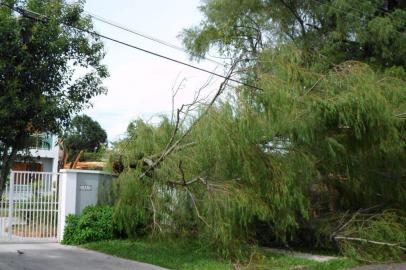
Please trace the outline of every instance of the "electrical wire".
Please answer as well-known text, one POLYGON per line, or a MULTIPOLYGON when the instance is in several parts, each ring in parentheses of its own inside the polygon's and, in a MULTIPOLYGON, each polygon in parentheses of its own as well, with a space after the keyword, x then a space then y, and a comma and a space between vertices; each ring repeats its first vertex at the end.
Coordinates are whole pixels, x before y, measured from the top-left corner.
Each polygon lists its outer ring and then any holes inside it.
MULTIPOLYGON (((88 14, 89 16, 98 21, 109 25, 127 32, 141 37, 160 44, 168 47, 182 52, 188 54, 188 52, 183 48, 170 43, 152 36, 130 28, 122 25, 118 23, 106 18, 91 12, 84 10, 84 13, 88 14)), ((221 63, 212 59, 205 57, 202 58, 202 59, 216 64, 224 67, 224 63, 221 63)))
MULTIPOLYGON (((164 55, 148 50, 126 42, 113 38, 109 36, 98 33, 97 32, 85 29, 65 23, 61 22, 61 24, 73 29, 108 40, 137 50, 178 64, 186 66, 196 70, 210 74, 214 76, 222 78, 239 84, 254 89, 263 91, 263 89, 253 85, 245 83, 245 82, 231 78, 221 74, 199 67, 164 55)), ((0 5, 4 6, 20 14, 24 17, 44 23, 48 22, 47 16, 42 14, 19 7, 13 7, 9 5, 4 3, 0 3, 0 5), (38 17, 34 16, 40 16, 38 17)))

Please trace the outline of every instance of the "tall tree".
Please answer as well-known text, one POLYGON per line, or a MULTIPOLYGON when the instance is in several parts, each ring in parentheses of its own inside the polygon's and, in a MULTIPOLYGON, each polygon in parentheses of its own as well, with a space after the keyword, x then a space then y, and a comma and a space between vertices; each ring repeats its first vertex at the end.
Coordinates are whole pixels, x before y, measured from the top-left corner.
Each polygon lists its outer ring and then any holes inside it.
MULTIPOLYGON (((205 18, 199 26, 184 31, 184 42, 194 57, 202 57, 213 49, 230 58, 245 59, 239 67, 256 67, 241 69, 243 78, 256 84, 260 89, 241 87, 229 98, 224 98, 221 103, 209 102, 209 107, 203 106, 200 121, 163 122, 159 125, 150 125, 140 122, 132 125, 127 139, 117 145, 120 155, 119 199, 116 208, 116 218, 122 230, 132 235, 150 229, 164 233, 180 234, 204 240, 228 254, 241 254, 243 244, 250 243, 266 235, 268 245, 270 240, 297 241, 313 247, 318 243, 329 244, 339 230, 351 229, 343 235, 359 239, 360 234, 354 234, 352 219, 345 216, 363 209, 398 209, 397 213, 389 216, 375 213, 372 219, 356 221, 376 231, 367 237, 378 242, 383 241, 401 245, 396 251, 396 257, 402 256, 406 238, 401 219, 403 206, 406 202, 405 137, 406 82, 404 74, 405 64, 405 6, 399 1, 359 1, 356 8, 350 0, 321 1, 267 0, 206 0, 201 6, 205 18), (173 151, 174 134, 183 139, 184 146, 178 151, 173 151), (317 225, 326 220, 332 221, 331 227, 317 225), (146 173, 144 164, 154 168, 146 173)), ((343 238, 335 238, 340 244, 343 238)))
POLYGON ((92 25, 91 18, 83 15, 84 0, 72 5, 67 5, 65 1, 41 0, 8 0, 2 2, 0 8, 0 117, 0 169, 0 194, 3 188, 11 166, 16 157, 17 152, 27 147, 30 135, 37 132, 44 132, 59 133, 62 127, 68 124, 71 114, 81 110, 88 105, 91 98, 107 91, 102 85, 102 79, 108 76, 107 69, 101 62, 105 54, 102 43, 97 37, 70 27, 72 26, 91 31, 92 25))
POLYGON ((107 136, 106 131, 102 128, 98 122, 86 115, 78 115, 73 118, 63 137, 64 137, 64 146, 71 156, 72 158, 80 153, 81 150, 85 151, 94 152, 99 150, 101 146, 107 144, 107 136))
MULTIPOLYGON (((185 120, 181 126, 166 119, 156 126, 140 121, 130 124, 128 137, 115 146, 121 162, 118 190, 119 197, 115 216, 121 230, 131 235, 143 234, 146 230, 198 238, 209 243, 227 255, 239 255, 244 244, 258 241, 262 244, 274 244, 278 241, 294 242, 311 247, 330 244, 336 228, 354 228, 342 226, 352 222, 344 216, 341 220, 341 213, 355 213, 360 209, 403 209, 406 202, 405 137, 406 81, 374 71, 364 63, 344 62, 329 73, 318 73, 313 69, 303 68, 301 51, 283 47, 262 54, 263 64, 258 82, 262 90, 257 92, 254 99, 245 95, 236 95, 235 99, 224 99, 210 108, 193 126, 190 132, 186 132, 191 125, 185 120), (167 146, 184 137, 180 150, 171 152, 167 146), (145 167, 156 166, 147 175, 145 167), (329 228, 325 223, 331 219, 333 225, 329 228), (178 137, 171 139, 178 129, 178 137)), ((382 223, 364 227, 377 227, 376 234, 367 237, 371 240, 405 244, 406 235, 400 221, 391 224, 393 231, 377 229, 386 226, 387 220, 382 223), (396 230, 403 236, 397 238, 396 230)), ((403 250, 394 248, 397 256, 402 256, 403 250)), ((358 233, 348 232, 349 237, 360 237, 358 233)), ((208 108, 203 106, 200 111, 208 108)))
POLYGON ((352 0, 248 0, 206 0, 200 8, 203 14, 204 18, 200 25, 184 30, 183 35, 184 43, 194 57, 204 56, 211 49, 218 50, 222 56, 232 57, 241 56, 246 59, 256 59, 259 51, 283 43, 297 46, 310 54, 309 60, 316 58, 319 63, 323 60, 323 67, 327 67, 349 60, 357 60, 369 63, 376 68, 383 69, 394 67, 406 68, 406 1, 390 0, 357 1, 356 7, 352 0))

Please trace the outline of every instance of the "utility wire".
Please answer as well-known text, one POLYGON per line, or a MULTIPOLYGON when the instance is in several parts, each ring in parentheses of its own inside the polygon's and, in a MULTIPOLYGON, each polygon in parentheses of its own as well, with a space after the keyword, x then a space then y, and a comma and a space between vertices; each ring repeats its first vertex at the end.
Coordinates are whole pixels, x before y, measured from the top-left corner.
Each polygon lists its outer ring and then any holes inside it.
MULTIPOLYGON (((91 17, 96 20, 109 25, 127 32, 144 38, 160 44, 187 54, 188 52, 183 48, 170 43, 152 36, 146 34, 136 30, 129 28, 118 23, 101 16, 85 10, 84 13, 88 14, 91 17)), ((212 59, 205 57, 201 59, 208 61, 209 61, 218 65, 224 66, 224 63, 221 63, 212 59)))
MULTIPOLYGON (((108 40, 140 51, 161 58, 201 71, 212 75, 218 77, 237 83, 244 86, 263 91, 263 89, 253 85, 245 83, 245 82, 231 78, 221 74, 199 67, 164 55, 151 51, 111 37, 89 30, 85 29, 65 23, 61 22, 61 24, 76 30, 108 40)), ((0 5, 4 6, 20 14, 24 17, 44 23, 48 22, 47 16, 42 14, 19 7, 16 8, 4 3, 0 3, 0 5)))

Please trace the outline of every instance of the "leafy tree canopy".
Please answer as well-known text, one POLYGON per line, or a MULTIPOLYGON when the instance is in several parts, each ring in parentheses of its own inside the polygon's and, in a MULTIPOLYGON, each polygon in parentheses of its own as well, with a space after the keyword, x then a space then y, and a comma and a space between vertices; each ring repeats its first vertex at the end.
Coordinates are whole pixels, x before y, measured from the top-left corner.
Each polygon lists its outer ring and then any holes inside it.
POLYGON ((255 60, 261 50, 283 43, 289 44, 302 49, 308 53, 307 61, 326 67, 349 60, 356 60, 366 62, 379 69, 384 69, 394 67, 401 67, 403 76, 406 65, 406 1, 388 0, 357 1, 355 6, 353 0, 279 0, 275 1, 265 0, 205 0, 200 8, 203 14, 204 18, 200 25, 186 29, 182 34, 185 45, 194 57, 202 57, 212 49, 218 50, 222 56, 234 58, 240 56, 246 59, 255 60))
POLYGON ((101 62, 105 55, 102 44, 98 37, 76 30, 67 25, 75 26, 88 30, 92 30, 91 18, 83 15, 84 0, 70 6, 63 1, 35 0, 20 1, 16 0, 5 0, 0 7, 0 105, 0 140, 1 168, 0 187, 4 186, 4 180, 17 151, 26 148, 29 137, 32 133, 41 132, 57 133, 69 123, 70 115, 81 110, 88 105, 90 99, 95 96, 107 92, 102 85, 102 79, 108 76, 107 69, 101 62), (23 11, 18 7, 30 11, 23 11), (80 69, 81 73, 75 72, 80 69), (10 8, 20 11, 14 11, 10 8))
MULTIPOLYGON (((241 77, 260 88, 239 87, 234 93, 211 106, 201 105, 198 109, 201 118, 190 117, 181 123, 165 119, 158 125, 151 125, 142 121, 135 122, 129 128, 129 137, 115 146, 123 166, 119 181, 115 218, 121 230, 132 236, 147 232, 196 237, 221 250, 224 255, 242 255, 244 244, 265 241, 327 246, 337 245, 353 254, 357 251, 349 241, 338 238, 332 243, 335 236, 355 238, 367 236, 360 233, 366 226, 371 233, 368 240, 387 241, 398 239, 399 243, 388 247, 390 260, 404 257, 401 247, 406 245, 403 225, 406 183, 405 120, 406 104, 405 59, 405 7, 402 1, 358 1, 356 7, 348 0, 322 1, 206 0, 201 7, 204 18, 199 26, 185 30, 183 34, 185 44, 194 57, 202 57, 213 49, 232 59, 246 59, 240 65, 249 68, 239 69, 241 77), (371 215, 351 215, 363 209, 382 211, 371 215), (176 151, 165 146, 184 137, 176 151), (153 165, 155 170, 146 172, 153 165)), ((374 246, 372 254, 368 250, 360 257, 379 259, 374 254, 386 255, 374 246)))
MULTIPOLYGON (((185 147, 167 157, 155 171, 146 178, 141 178, 146 166, 160 157, 159 151, 168 143, 176 125, 165 119, 158 125, 151 125, 140 120, 130 126, 128 138, 117 144, 115 149, 123 158, 124 170, 119 179, 119 194, 115 217, 121 230, 132 236, 150 231, 199 238, 217 248, 225 255, 239 255, 245 244, 254 241, 279 242, 292 242, 299 241, 310 246, 320 244, 314 231, 306 231, 310 225, 342 212, 355 212, 359 209, 378 205, 399 210, 405 203, 405 133, 406 127, 402 112, 406 109, 406 85, 404 80, 374 72, 368 65, 357 62, 345 62, 327 74, 301 68, 301 51, 282 48, 262 55, 265 65, 262 69, 259 82, 263 91, 255 95, 255 102, 244 94, 216 105, 195 126, 184 142, 185 147)), ((329 240, 334 228, 322 236, 329 240)), ((402 250, 395 250, 396 256, 401 256, 402 250)))
POLYGON ((64 135, 64 146, 70 151, 76 153, 82 150, 91 152, 99 150, 101 146, 107 144, 107 136, 106 131, 102 128, 98 122, 92 119, 86 115, 80 115, 73 118, 67 130, 64 135))

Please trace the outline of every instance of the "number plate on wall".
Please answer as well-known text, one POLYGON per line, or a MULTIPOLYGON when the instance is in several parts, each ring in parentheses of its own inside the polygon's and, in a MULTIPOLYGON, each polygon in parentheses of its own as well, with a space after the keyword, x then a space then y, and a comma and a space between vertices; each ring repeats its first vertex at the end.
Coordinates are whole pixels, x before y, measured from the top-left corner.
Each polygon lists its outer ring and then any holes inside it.
POLYGON ((92 191, 92 186, 90 185, 80 185, 79 187, 80 191, 92 191))

